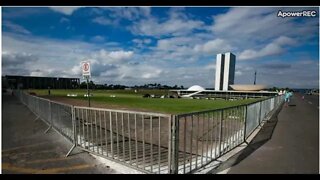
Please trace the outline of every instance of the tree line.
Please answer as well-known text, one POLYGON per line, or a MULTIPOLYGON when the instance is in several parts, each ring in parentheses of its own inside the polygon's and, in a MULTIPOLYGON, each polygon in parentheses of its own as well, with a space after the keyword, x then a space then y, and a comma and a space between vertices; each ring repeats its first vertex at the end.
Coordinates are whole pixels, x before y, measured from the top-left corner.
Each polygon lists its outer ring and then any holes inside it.
MULTIPOLYGON (((148 84, 140 85, 129 86, 117 84, 96 84, 92 81, 89 81, 89 88, 92 89, 106 90, 121 89, 158 89, 184 89, 184 86, 180 85, 182 86, 174 85, 175 86, 164 85, 157 83, 151 84, 153 83, 148 84)), ((80 89, 85 89, 87 88, 87 84, 86 82, 82 82, 80 85, 80 89)))

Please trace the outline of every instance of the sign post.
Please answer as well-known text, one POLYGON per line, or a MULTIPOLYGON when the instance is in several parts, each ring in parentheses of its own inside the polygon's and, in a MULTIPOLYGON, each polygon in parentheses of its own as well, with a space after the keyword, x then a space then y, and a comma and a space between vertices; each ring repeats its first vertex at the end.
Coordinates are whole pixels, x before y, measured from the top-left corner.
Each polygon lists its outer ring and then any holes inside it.
POLYGON ((81 63, 81 64, 83 79, 84 77, 87 81, 87 91, 88 103, 89 108, 90 106, 90 97, 89 84, 89 80, 91 75, 90 70, 90 62, 88 61, 84 61, 82 62, 81 63))

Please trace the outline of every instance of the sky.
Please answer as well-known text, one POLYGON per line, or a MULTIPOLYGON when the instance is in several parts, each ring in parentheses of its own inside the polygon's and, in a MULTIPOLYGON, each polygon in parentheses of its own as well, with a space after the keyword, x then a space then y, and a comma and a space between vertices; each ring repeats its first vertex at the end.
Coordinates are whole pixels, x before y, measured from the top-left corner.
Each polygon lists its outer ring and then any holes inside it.
POLYGON ((214 88, 216 55, 220 53, 231 52, 236 55, 236 61, 235 84, 253 84, 255 71, 257 71, 257 84, 264 84, 270 87, 311 88, 319 88, 319 9, 314 7, 146 7, 2 7, 2 75, 52 76, 57 77, 78 77, 82 80, 80 62, 86 60, 91 62, 91 80, 97 84, 120 84, 129 86, 156 83, 189 87, 193 85, 198 85, 208 88, 214 88), (316 10, 317 17, 277 17, 278 12, 300 12, 304 10, 316 10))

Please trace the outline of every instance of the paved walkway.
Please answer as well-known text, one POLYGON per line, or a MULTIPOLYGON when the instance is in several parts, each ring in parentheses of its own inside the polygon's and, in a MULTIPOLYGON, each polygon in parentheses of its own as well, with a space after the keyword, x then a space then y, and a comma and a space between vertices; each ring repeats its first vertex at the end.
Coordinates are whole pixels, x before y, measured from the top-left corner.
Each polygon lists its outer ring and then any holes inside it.
POLYGON ((300 94, 295 94, 288 108, 284 106, 278 115, 265 124, 258 134, 244 151, 239 153, 225 163, 225 168, 224 173, 233 174, 319 174, 319 96, 306 96, 303 101, 300 94))
POLYGON ((91 173, 98 174, 107 174, 118 173, 101 163, 85 152, 77 150, 73 151, 71 156, 65 158, 65 155, 71 147, 73 145, 59 134, 51 129, 45 135, 44 131, 49 127, 41 120, 35 120, 36 116, 25 106, 20 103, 18 99, 5 92, 2 96, 2 174, 40 174, 44 173, 55 174, 59 173, 70 174, 87 174, 91 173))

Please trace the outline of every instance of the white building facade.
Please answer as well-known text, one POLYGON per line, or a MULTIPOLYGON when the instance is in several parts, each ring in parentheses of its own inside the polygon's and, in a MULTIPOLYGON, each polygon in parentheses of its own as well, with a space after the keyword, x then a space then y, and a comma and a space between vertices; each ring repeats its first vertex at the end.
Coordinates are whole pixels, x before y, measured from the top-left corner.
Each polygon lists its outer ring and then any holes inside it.
POLYGON ((230 52, 223 54, 217 54, 216 65, 215 85, 215 90, 218 91, 228 91, 229 89, 229 85, 233 85, 234 83, 235 70, 235 66, 236 56, 230 52))

